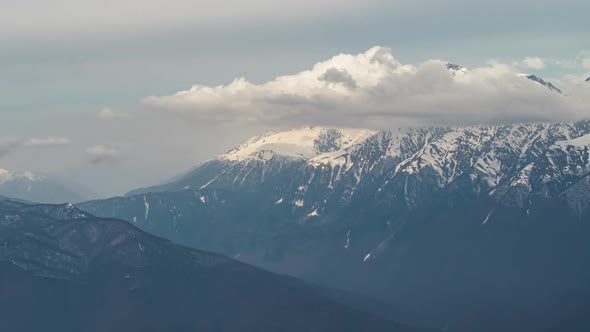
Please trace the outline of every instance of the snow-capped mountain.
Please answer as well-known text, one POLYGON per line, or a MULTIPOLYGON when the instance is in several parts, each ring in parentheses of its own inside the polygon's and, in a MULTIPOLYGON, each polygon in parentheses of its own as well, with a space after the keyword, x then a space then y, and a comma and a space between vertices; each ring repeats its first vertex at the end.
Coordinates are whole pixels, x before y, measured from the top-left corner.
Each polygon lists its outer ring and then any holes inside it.
POLYGON ((422 308, 420 320, 436 326, 449 326, 458 331, 522 331, 521 321, 505 317, 494 317, 482 325, 473 325, 483 312, 490 312, 492 302, 519 316, 531 314, 529 306, 519 307, 520 303, 547 303, 547 311, 536 321, 526 323, 531 331, 542 330, 550 321, 564 319, 566 311, 553 312, 573 284, 589 291, 590 265, 587 261, 590 205, 590 120, 568 123, 428 128, 404 128, 384 131, 315 127, 302 128, 255 137, 165 185, 135 191, 124 197, 81 203, 80 208, 93 214, 125 219, 148 231, 184 244, 217 252, 278 272, 379 297, 397 304, 422 308), (465 293, 456 294, 458 284, 465 293), (498 290, 497 284, 506 285, 505 289, 498 290))
MULTIPOLYGON (((518 74, 518 76, 522 77, 547 88, 551 91, 559 94, 563 94, 563 91, 550 82, 546 81, 538 76, 531 74, 526 74, 518 74)), ((453 75, 458 76, 462 76, 469 75, 469 69, 459 65, 451 63, 447 63, 446 67, 453 75)))
POLYGON ((587 140, 590 135, 590 120, 573 123, 545 124, 528 124, 450 128, 401 129, 378 132, 363 130, 313 127, 268 134, 254 138, 208 162, 173 183, 130 193, 213 189, 262 192, 274 199, 311 213, 319 214, 346 206, 358 190, 375 198, 387 197, 390 202, 401 200, 405 209, 411 209, 426 205, 431 194, 449 195, 456 191, 476 196, 489 195, 503 204, 525 208, 536 198, 568 197, 566 192, 575 180, 583 177, 589 172, 584 153, 588 148, 587 140))
POLYGON ((82 189, 79 189, 72 185, 64 183, 64 181, 42 174, 34 173, 29 171, 19 172, 15 172, 0 168, 0 195, 2 195, 17 199, 21 199, 34 202, 49 203, 77 202, 83 200, 88 199, 89 195, 85 194, 82 189))
POLYGON ((307 127, 280 132, 274 132, 268 133, 262 136, 252 138, 245 143, 235 148, 220 156, 219 158, 231 161, 243 161, 248 159, 257 158, 263 160, 268 160, 272 158, 275 152, 281 157, 299 159, 308 159, 323 153, 331 152, 341 150, 351 146, 361 141, 374 134, 374 131, 366 130, 342 129, 330 129, 318 127, 307 127))
POLYGON ((466 74, 470 71, 468 69, 456 64, 451 63, 447 63, 446 68, 450 71, 455 75, 461 76, 466 74))

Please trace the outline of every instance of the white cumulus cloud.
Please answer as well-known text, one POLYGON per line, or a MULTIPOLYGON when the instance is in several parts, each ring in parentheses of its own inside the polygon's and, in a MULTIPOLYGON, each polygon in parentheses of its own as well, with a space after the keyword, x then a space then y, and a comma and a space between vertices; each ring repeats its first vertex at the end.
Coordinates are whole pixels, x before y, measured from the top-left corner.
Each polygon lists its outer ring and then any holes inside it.
POLYGON ((519 63, 518 64, 519 66, 524 68, 538 70, 544 69, 546 67, 546 63, 544 59, 539 57, 526 57, 519 63))
MULTIPOLYGON (((144 98, 143 104, 149 107, 181 115, 201 121, 233 121, 289 125, 312 124, 382 128, 414 125, 444 125, 569 120, 584 116, 585 105, 580 104, 581 99, 570 98, 551 91, 546 87, 522 76, 513 66, 495 63, 482 67, 467 69, 448 69, 445 61, 431 60, 418 64, 401 64, 392 54, 389 48, 375 47, 363 53, 355 55, 341 54, 315 65, 311 69, 292 75, 281 76, 262 84, 254 84, 243 78, 238 78, 227 85, 214 86, 196 85, 187 90, 168 96, 144 98)), ((531 59, 530 64, 540 65, 531 59)))

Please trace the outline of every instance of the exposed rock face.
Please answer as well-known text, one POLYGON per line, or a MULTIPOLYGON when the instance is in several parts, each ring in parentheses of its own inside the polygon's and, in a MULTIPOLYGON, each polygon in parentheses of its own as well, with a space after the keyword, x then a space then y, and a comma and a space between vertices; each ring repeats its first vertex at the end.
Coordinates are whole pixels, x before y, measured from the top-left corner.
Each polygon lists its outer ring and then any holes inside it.
POLYGON ((544 80, 534 75, 526 75, 526 78, 539 84, 546 87, 552 91, 560 94, 564 94, 563 93, 561 90, 551 83, 544 80))

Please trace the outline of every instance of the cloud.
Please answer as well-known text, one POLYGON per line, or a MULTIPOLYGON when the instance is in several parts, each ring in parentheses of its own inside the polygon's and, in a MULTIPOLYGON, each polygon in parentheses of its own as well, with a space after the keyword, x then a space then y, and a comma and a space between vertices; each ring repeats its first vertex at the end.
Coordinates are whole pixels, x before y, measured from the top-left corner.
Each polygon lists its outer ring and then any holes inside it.
POLYGON ((586 50, 582 50, 578 52, 577 53, 575 58, 576 59, 568 61, 572 64, 571 68, 582 68, 583 70, 590 71, 590 51, 586 50))
POLYGON ((332 67, 328 69, 325 73, 318 77, 318 80, 329 83, 342 84, 347 87, 351 89, 356 89, 356 82, 348 72, 346 69, 340 69, 332 67))
POLYGON ((571 72, 567 75, 577 75, 571 73, 580 70, 584 71, 583 75, 587 76, 590 75, 590 51, 584 50, 580 50, 582 51, 577 52, 576 56, 572 58, 558 60, 556 63, 558 66, 571 72))
POLYGON ((522 76, 510 65, 494 63, 482 67, 458 70, 449 70, 445 61, 431 60, 415 65, 401 63, 393 57, 390 48, 374 47, 364 53, 356 55, 340 54, 326 61, 317 63, 312 69, 292 75, 281 76, 263 84, 254 84, 243 78, 236 79, 228 85, 212 86, 196 85, 189 89, 169 96, 144 98, 143 103, 147 107, 203 121, 264 123, 275 125, 331 125, 361 127, 390 128, 402 126, 429 125, 493 124, 510 122, 570 120, 589 115, 583 113, 585 100, 564 97, 522 76))
POLYGON ((9 138, 0 139, 0 158, 2 158, 16 150, 22 148, 49 148, 53 147, 66 146, 72 143, 70 139, 62 137, 56 137, 51 136, 47 137, 43 137, 41 138, 35 137, 27 139, 9 138))
POLYGON ((540 70, 545 68, 546 66, 546 61, 543 59, 539 57, 526 57, 519 63, 517 63, 517 66, 525 68, 530 69, 540 70))
POLYGON ((337 17, 348 14, 352 15, 364 10, 372 8, 384 2, 383 0, 346 1, 340 0, 306 0, 290 1, 256 0, 247 1, 237 0, 216 1, 212 0, 121 0, 114 2, 87 1, 83 3, 75 0, 54 0, 51 5, 44 1, 26 1, 7 4, 3 9, 5 14, 0 22, 0 37, 17 38, 49 37, 58 38, 80 34, 92 34, 101 33, 110 35, 114 32, 124 35, 139 31, 162 31, 194 25, 203 28, 214 26, 223 26, 229 23, 239 25, 256 23, 295 22, 329 16, 337 17), (31 6, 36 7, 35 11, 30 10, 31 6), (62 8, 68 8, 66 13, 62 8), (138 8, 142 9, 138 15, 138 8), (25 23, 26 18, 29 22, 25 23))
POLYGON ((86 149, 86 153, 89 158, 89 161, 94 164, 99 164, 107 162, 112 162, 120 160, 122 157, 121 151, 113 147, 104 145, 95 145, 86 149))
POLYGON ((57 137, 49 136, 51 137, 37 138, 31 138, 23 143, 24 146, 29 147, 45 147, 64 146, 69 145, 72 143, 70 139, 62 137, 57 137))
POLYGON ((106 107, 101 110, 98 115, 100 119, 110 120, 114 119, 129 118, 130 116, 129 114, 120 112, 116 112, 114 111, 110 108, 106 107))

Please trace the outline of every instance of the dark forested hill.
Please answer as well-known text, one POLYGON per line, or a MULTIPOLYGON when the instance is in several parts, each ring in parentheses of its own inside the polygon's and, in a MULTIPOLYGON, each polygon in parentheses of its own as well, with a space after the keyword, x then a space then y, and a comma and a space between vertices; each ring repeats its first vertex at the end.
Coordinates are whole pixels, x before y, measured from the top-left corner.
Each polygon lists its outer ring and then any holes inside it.
POLYGON ((3 200, 0 204, 0 325, 4 331, 56 332, 107 331, 113 332, 154 331, 190 332, 195 331, 416 331, 371 314, 352 308, 332 299, 329 292, 293 278, 272 274, 222 256, 186 248, 148 234, 121 220, 97 218, 70 205, 30 205, 3 200))

